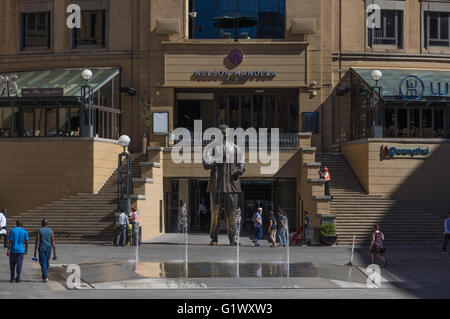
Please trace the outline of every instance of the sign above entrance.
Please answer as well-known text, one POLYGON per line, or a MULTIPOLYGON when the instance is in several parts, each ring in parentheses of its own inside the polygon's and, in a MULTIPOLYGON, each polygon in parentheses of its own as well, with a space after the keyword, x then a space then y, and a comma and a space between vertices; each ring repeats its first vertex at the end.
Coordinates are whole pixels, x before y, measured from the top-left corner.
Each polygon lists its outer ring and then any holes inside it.
POLYGON ((62 88, 25 88, 21 90, 22 97, 42 97, 59 96, 64 96, 64 89, 62 88))
POLYGON ((401 148, 392 146, 390 147, 386 146, 382 146, 381 149, 381 157, 383 161, 383 159, 404 158, 426 158, 430 156, 430 150, 427 146, 427 148, 416 147, 418 148, 401 148))
POLYGON ((449 82, 436 82, 430 81, 429 83, 425 83, 422 79, 417 76, 413 75, 408 75, 401 80, 399 86, 399 93, 402 98, 407 101, 418 101, 424 96, 446 97, 449 93, 449 82))
POLYGON ((212 71, 200 70, 193 73, 192 80, 195 81, 207 80, 214 81, 237 81, 235 82, 244 81, 250 81, 255 80, 262 81, 266 81, 274 79, 277 75, 277 72, 273 71, 256 70, 250 71, 234 71, 214 70, 212 71))

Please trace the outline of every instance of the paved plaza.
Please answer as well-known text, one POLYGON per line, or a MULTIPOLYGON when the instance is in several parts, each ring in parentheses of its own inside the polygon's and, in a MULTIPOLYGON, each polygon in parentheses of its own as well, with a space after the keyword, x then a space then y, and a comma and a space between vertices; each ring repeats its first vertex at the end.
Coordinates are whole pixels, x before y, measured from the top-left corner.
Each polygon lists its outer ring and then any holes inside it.
POLYGON ((0 298, 192 298, 265 298, 448 298, 450 294, 450 255, 441 255, 439 244, 387 245, 387 255, 389 266, 381 269, 381 283, 370 289, 367 284, 367 267, 370 261, 367 247, 356 247, 353 267, 348 266, 351 250, 350 246, 318 247, 290 247, 288 256, 286 248, 271 248, 266 240, 261 242, 261 247, 253 247, 248 238, 243 238, 239 253, 239 265, 237 261, 237 248, 226 245, 226 236, 219 237, 219 246, 208 246, 208 235, 190 235, 187 248, 184 235, 165 234, 138 247, 114 247, 110 245, 57 245, 58 261, 52 261, 52 265, 67 265, 76 264, 80 269, 80 284, 77 289, 68 286, 67 279, 71 275, 64 266, 52 266, 50 272, 50 281, 47 285, 40 282, 40 265, 31 260, 33 250, 26 256, 23 270, 22 283, 9 283, 8 260, 4 249, 4 257, 0 259, 2 271, 0 275, 0 298), (188 263, 186 268, 186 251, 188 263))

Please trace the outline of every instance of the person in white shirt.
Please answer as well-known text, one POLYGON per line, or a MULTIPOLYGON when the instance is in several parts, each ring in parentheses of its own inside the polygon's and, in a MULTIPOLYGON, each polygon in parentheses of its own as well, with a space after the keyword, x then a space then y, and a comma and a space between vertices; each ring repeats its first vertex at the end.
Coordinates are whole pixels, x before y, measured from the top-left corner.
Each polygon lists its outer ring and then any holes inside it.
POLYGON ((4 248, 7 248, 8 246, 8 238, 7 233, 8 235, 7 228, 7 220, 6 216, 7 214, 7 210, 3 208, 0 214, 0 239, 3 235, 4 239, 4 248))

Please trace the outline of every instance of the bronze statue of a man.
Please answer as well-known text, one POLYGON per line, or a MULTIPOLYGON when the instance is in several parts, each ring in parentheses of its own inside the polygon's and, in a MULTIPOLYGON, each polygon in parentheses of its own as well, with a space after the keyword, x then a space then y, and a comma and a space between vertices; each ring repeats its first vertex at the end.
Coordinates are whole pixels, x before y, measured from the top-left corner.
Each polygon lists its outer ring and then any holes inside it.
POLYGON ((219 127, 224 137, 224 143, 215 145, 214 148, 206 149, 204 155, 203 164, 205 169, 211 170, 207 191, 210 192, 211 202, 211 218, 210 231, 211 245, 216 245, 218 241, 218 234, 221 209, 224 209, 227 225, 227 231, 230 245, 237 245, 237 233, 236 220, 238 216, 238 209, 239 193, 241 192, 240 177, 245 171, 244 157, 239 147, 232 142, 232 137, 227 130, 229 129, 227 125, 220 125, 219 127))

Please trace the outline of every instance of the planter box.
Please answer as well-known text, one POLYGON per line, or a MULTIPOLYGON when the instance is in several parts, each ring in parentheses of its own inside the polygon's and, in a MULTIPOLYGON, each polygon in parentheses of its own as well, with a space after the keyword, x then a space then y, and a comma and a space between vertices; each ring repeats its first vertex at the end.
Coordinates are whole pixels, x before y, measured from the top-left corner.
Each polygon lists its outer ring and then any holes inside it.
POLYGON ((330 246, 334 245, 335 244, 337 240, 337 236, 326 236, 326 237, 321 235, 320 237, 320 241, 323 245, 330 246))

